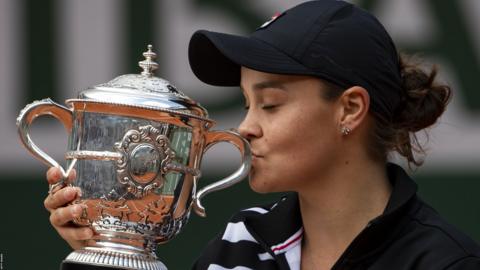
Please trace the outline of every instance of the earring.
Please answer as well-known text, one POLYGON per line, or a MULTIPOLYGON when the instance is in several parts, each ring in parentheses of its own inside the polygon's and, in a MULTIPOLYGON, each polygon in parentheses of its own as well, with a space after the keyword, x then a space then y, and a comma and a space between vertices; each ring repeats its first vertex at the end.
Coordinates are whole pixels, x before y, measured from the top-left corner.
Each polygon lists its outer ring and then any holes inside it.
POLYGON ((347 135, 349 135, 350 134, 352 130, 348 127, 344 126, 342 126, 341 129, 341 133, 346 136, 347 135))

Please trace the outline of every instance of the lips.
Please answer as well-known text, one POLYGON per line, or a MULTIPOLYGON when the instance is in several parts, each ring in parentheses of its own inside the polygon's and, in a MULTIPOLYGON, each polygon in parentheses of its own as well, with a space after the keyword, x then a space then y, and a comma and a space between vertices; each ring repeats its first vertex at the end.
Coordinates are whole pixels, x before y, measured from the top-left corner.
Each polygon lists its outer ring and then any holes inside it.
POLYGON ((257 157, 261 157, 263 156, 254 151, 252 151, 252 156, 257 157))
POLYGON ((255 158, 261 158, 264 156, 257 154, 259 153, 252 152, 252 156, 255 158))

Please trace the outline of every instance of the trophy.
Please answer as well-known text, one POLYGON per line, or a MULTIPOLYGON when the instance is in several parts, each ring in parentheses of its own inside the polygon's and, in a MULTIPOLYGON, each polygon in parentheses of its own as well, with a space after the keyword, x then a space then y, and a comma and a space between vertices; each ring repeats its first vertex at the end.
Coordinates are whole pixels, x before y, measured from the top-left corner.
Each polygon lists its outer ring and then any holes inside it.
POLYGON ((128 269, 163 270, 167 267, 158 260, 155 251, 158 244, 167 242, 177 234, 187 222, 192 208, 201 216, 205 216, 205 210, 201 203, 202 197, 211 192, 226 188, 240 181, 248 175, 251 163, 251 155, 249 143, 237 133, 232 131, 210 131, 215 122, 208 118, 208 112, 202 106, 185 95, 166 80, 156 77, 152 73, 159 65, 152 60, 157 56, 148 44, 148 50, 142 54, 146 58, 138 64, 144 70, 139 74, 129 74, 120 76, 110 81, 79 92, 78 98, 66 100, 67 107, 58 104, 47 98, 27 105, 20 113, 17 119, 18 132, 22 143, 31 154, 47 165, 61 169, 63 177, 58 183, 50 186, 52 192, 64 186, 73 186, 81 188, 81 195, 73 203, 87 205, 81 216, 73 221, 80 226, 91 226, 95 233, 85 248, 75 250, 66 257, 62 264, 62 269, 128 269), (217 142, 228 142, 237 147, 242 156, 241 165, 233 174, 221 180, 197 190, 202 155, 217 142), (64 125, 68 133, 68 149, 64 155, 67 162, 66 169, 34 144, 29 135, 29 127, 36 118, 43 115, 53 116, 64 125), (76 176, 75 180, 69 180, 68 175, 74 169, 76 176))

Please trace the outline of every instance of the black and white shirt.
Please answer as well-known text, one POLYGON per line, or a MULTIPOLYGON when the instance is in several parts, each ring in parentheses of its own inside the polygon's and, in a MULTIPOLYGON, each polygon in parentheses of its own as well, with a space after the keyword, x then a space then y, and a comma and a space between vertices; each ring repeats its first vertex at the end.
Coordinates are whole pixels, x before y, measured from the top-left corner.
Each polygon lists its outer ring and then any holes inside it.
MULTIPOLYGON (((433 270, 441 269, 460 270, 480 269, 480 247, 472 240, 443 220, 436 211, 418 198, 416 194, 417 186, 398 165, 388 164, 387 169, 393 190, 384 213, 371 221, 368 225, 352 242, 344 252, 332 269, 351 270, 369 269, 376 270, 405 270, 410 269, 433 270)), ((299 270, 301 261, 301 245, 303 232, 297 194, 292 193, 274 204, 246 209, 234 215, 227 225, 225 231, 209 243, 202 254, 193 266, 194 270, 252 270, 286 269, 299 270)))

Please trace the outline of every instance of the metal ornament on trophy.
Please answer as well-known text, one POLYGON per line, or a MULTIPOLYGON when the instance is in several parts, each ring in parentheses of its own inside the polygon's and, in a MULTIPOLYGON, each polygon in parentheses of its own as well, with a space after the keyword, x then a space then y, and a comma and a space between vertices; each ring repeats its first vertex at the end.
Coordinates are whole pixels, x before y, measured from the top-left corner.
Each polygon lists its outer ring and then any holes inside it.
POLYGON ((155 250, 158 244, 167 242, 180 232, 187 221, 192 207, 199 216, 205 216, 205 210, 200 201, 207 194, 233 185, 247 176, 251 162, 250 145, 239 134, 231 131, 209 131, 214 124, 203 107, 178 90, 170 82, 152 75, 158 64, 153 61, 156 55, 148 44, 148 51, 143 53, 145 60, 138 63, 143 70, 140 74, 122 75, 110 81, 79 92, 78 98, 66 100, 67 108, 47 98, 27 105, 20 113, 17 119, 18 132, 22 143, 30 153, 47 165, 61 169, 64 178, 58 183, 50 186, 50 191, 54 192, 63 186, 75 186, 81 189, 81 195, 74 203, 87 205, 80 218, 75 219, 75 223, 82 226, 89 226, 96 232, 85 248, 75 250, 62 262, 62 269, 128 269, 163 270, 168 268, 156 258, 155 250), (199 169, 203 154, 217 142, 228 142, 237 147, 242 154, 242 164, 233 174, 197 191, 197 185, 200 174, 199 169), (63 169, 58 163, 34 144, 29 135, 29 127, 36 118, 43 115, 54 116, 64 125, 68 133, 67 169, 63 169), (68 174, 75 170, 76 178, 70 182, 68 174))

